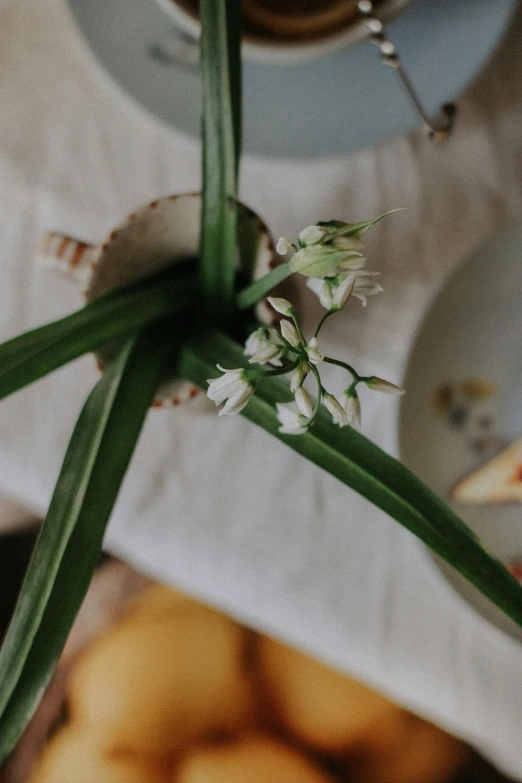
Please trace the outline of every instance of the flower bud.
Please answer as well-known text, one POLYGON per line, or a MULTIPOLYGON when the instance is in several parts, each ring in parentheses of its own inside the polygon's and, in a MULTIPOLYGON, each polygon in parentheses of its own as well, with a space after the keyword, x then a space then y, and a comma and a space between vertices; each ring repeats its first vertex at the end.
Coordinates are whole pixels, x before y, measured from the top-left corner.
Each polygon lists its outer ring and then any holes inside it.
POLYGON ((318 364, 323 361, 324 357, 318 349, 318 341, 316 337, 313 337, 309 342, 306 349, 310 363, 314 364, 318 364))
POLYGON ((347 389, 342 396, 342 405, 346 415, 348 424, 353 427, 360 428, 362 418, 360 400, 358 395, 355 389, 347 389))
POLYGON ((294 435, 301 435, 307 432, 311 423, 309 418, 302 415, 297 407, 296 403, 276 403, 277 416, 280 423, 279 432, 283 434, 294 435))
POLYGON ((334 291, 331 304, 329 309, 335 310, 339 310, 343 308, 354 289, 356 278, 352 275, 350 275, 344 279, 334 291))
POLYGON ((337 399, 332 395, 326 392, 322 395, 322 401, 325 406, 332 416, 334 423, 341 427, 346 426, 348 422, 346 414, 343 408, 337 399))
POLYGON ((405 389, 376 376, 372 376, 371 378, 365 381, 365 382, 369 389, 392 395, 402 395, 405 393, 405 389))
POLYGON ((292 304, 287 300, 283 298, 273 297, 268 297, 268 301, 269 303, 275 311, 285 316, 290 316, 294 313, 294 308, 292 304))
POLYGON ((299 234, 298 237, 300 241, 303 245, 311 245, 316 244, 320 242, 325 238, 327 231, 323 228, 317 225, 311 225, 302 230, 299 234))
POLYGON ((307 391, 300 386, 295 393, 295 401, 299 410, 302 414, 308 418, 311 418, 313 414, 313 407, 311 399, 307 391))
POLYGON ((293 251, 292 245, 288 239, 284 237, 280 237, 278 241, 276 246, 276 250, 279 255, 285 255, 288 253, 293 251))
POLYGON ((284 339, 294 348, 298 348, 302 346, 302 342, 296 329, 293 323, 285 319, 282 319, 280 325, 281 333, 284 339))
POLYGON ((292 375, 290 390, 294 394, 299 386, 301 386, 308 374, 311 370, 310 366, 307 361, 302 360, 294 371, 292 375))

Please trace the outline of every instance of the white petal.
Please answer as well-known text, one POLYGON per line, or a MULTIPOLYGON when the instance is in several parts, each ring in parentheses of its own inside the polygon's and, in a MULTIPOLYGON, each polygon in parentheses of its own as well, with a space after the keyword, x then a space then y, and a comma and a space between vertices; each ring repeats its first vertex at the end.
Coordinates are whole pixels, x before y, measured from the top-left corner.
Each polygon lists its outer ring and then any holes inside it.
POLYGON ((293 305, 287 300, 283 298, 273 297, 268 297, 268 301, 274 310, 275 310, 281 314, 287 316, 291 315, 293 312, 293 305))
POLYGON ((307 391, 300 386, 295 393, 295 400, 298 408, 301 413, 307 418, 311 418, 313 414, 313 406, 312 401, 307 391))
POLYGON ((307 418, 300 414, 296 403, 276 404, 278 418, 281 425, 279 430, 282 434, 297 435, 303 434, 308 430, 310 422, 307 418))
POLYGON ((323 403, 332 416, 334 422, 340 426, 346 426, 348 422, 346 414, 343 408, 335 397, 330 394, 324 394, 322 400, 323 403))
POLYGON ((319 278, 309 277, 306 281, 306 286, 315 294, 320 297, 323 280, 319 278))
POLYGON ((285 319, 283 319, 280 324, 281 333, 283 337, 292 347, 297 348, 302 346, 302 342, 296 329, 293 323, 285 319))
POLYGON ((290 390, 294 394, 299 386, 301 386, 308 373, 312 370, 311 369, 308 363, 302 360, 294 371, 292 375, 290 390))
POLYGON ((299 234, 299 240, 305 245, 310 245, 315 244, 319 242, 324 238, 327 233, 325 229, 319 226, 315 225, 310 225, 302 230, 299 234))
POLYGON ((260 336, 258 329, 250 334, 245 343, 244 350, 244 355, 249 356, 253 355, 256 353, 263 341, 263 340, 260 336))
POLYGON ((298 423, 299 419, 299 413, 297 408, 294 403, 277 403, 276 405, 278 420, 284 425, 289 425, 298 423))
POLYGON ((216 366, 221 372, 226 373, 236 373, 239 375, 243 372, 243 368, 232 368, 228 369, 221 366, 221 365, 217 364, 216 366))
POLYGON ((358 252, 361 248, 363 246, 361 240, 353 237, 339 236, 332 240, 332 245, 340 250, 349 251, 353 251, 358 252))
POLYGON ((394 384, 379 377, 373 376, 370 380, 366 382, 368 387, 372 390, 378 391, 384 393, 394 395, 401 395, 405 394, 405 389, 394 384))
POLYGON ((276 344, 282 346, 286 345, 285 344, 276 328, 270 327, 268 330, 268 341, 276 344))
POLYGON ((367 262, 367 258, 359 254, 350 254, 350 256, 344 259, 338 266, 344 271, 363 271, 365 266, 367 262))
POLYGON ((356 282, 351 274, 337 287, 333 296, 332 307, 339 309, 343 307, 353 291, 356 282))
POLYGON ((308 430, 308 426, 299 425, 291 426, 284 425, 284 426, 279 427, 279 431, 281 434, 296 435, 300 435, 305 434, 308 430))
POLYGON ((263 365, 277 358, 281 355, 281 350, 279 346, 275 346, 265 342, 259 349, 249 360, 249 363, 257 363, 263 365))
POLYGON ((333 287, 331 283, 327 280, 323 280, 321 287, 319 296, 321 305, 326 309, 329 310, 331 309, 333 301, 333 287))
POLYGON ((355 397, 350 394, 343 394, 344 399, 344 403, 343 407, 347 417, 348 424, 353 427, 360 428, 362 416, 361 409, 360 400, 357 393, 355 397))
POLYGON ((242 370, 227 372, 222 376, 216 379, 211 379, 209 382, 209 387, 207 391, 208 398, 219 404, 232 394, 234 394, 243 384, 241 377, 238 373, 242 374, 242 370))
POLYGON ((276 248, 277 253, 281 255, 285 255, 293 250, 293 248, 289 240, 284 237, 280 237, 277 243, 276 248))
POLYGON ((308 356, 309 361, 313 364, 317 364, 323 361, 324 356, 320 352, 318 349, 318 341, 316 337, 313 337, 309 342, 306 348, 308 356))
POLYGON ((255 389, 249 384, 245 383, 241 389, 231 396, 223 407, 219 412, 219 416, 228 415, 237 415, 246 405, 252 396, 255 389))

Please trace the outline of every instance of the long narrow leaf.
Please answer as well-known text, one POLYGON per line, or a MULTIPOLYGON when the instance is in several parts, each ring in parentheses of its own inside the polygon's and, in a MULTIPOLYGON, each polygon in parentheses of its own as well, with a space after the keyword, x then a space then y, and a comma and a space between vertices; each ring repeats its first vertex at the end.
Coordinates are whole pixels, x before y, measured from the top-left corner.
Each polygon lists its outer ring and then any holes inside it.
POLYGON ((241 129, 240 10, 240 0, 201 0, 200 9, 202 26, 201 45, 201 73, 203 93, 203 122, 202 129, 203 151, 203 199, 202 208, 200 268, 203 292, 207 301, 206 305, 213 318, 223 323, 228 321, 233 310, 235 273, 238 255, 237 245, 238 225, 237 192, 241 129))
POLYGON ((287 262, 276 267, 261 278, 247 286, 236 295, 236 305, 239 310, 245 310, 253 306, 260 300, 267 296, 271 290, 294 273, 287 262))
POLYGON ((184 276, 176 270, 170 270, 100 298, 71 315, 16 337, 0 346, 0 399, 33 382, 85 353, 97 350, 110 341, 127 336, 157 320, 176 313, 194 304, 197 291, 196 278, 184 276))
MULTIPOLYGON (((310 433, 299 436, 290 436, 279 434, 275 406, 276 402, 287 402, 293 399, 287 384, 280 379, 272 378, 260 382, 256 394, 242 412, 248 419, 262 427, 294 450, 333 475, 386 512, 417 536, 465 577, 518 624, 522 626, 522 588, 501 563, 486 550, 477 537, 447 505, 403 465, 361 434, 351 428, 338 429, 325 414, 321 414, 310 433)), ((210 333, 183 350, 180 369, 182 375, 203 388, 207 388, 206 379, 216 375, 216 362, 233 368, 245 364, 242 348, 224 335, 210 333)))
POLYGON ((35 547, 12 620, 0 654, 0 765, 6 759, 34 711, 45 689, 91 580, 100 552, 105 529, 149 407, 173 349, 173 334, 163 325, 155 325, 139 337, 131 339, 102 377, 88 399, 76 424, 48 512, 35 547))

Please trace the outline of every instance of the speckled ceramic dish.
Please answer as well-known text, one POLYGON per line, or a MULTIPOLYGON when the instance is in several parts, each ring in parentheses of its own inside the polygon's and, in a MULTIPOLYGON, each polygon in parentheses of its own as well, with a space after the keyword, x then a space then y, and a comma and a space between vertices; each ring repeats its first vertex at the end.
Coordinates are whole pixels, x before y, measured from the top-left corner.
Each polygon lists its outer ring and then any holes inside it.
MULTIPOLYGON (((522 222, 502 231, 483 246, 452 276, 436 299, 419 332, 410 358, 406 380, 407 394, 402 400, 400 420, 400 457, 433 489, 452 504, 455 510, 497 556, 511 566, 516 575, 522 576, 522 503, 490 501, 486 503, 454 502, 454 489, 461 479, 489 461, 493 456, 522 435, 522 353, 520 349, 522 325, 522 222)), ((521 632, 473 588, 444 564, 439 565, 455 588, 488 619, 522 639, 521 632)))

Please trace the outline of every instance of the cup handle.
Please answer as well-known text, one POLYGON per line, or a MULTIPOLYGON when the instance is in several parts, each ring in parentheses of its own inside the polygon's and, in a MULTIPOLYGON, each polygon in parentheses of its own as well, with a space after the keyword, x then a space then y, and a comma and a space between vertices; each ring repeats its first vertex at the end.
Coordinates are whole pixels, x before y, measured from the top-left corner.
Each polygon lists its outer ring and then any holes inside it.
POLYGON ((39 264, 54 269, 69 278, 84 283, 89 279, 93 268, 98 259, 100 251, 99 247, 75 239, 59 233, 50 232, 43 235, 37 250, 37 260, 39 264))

